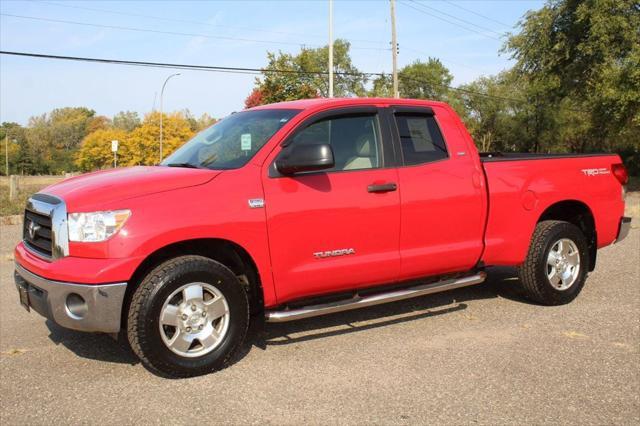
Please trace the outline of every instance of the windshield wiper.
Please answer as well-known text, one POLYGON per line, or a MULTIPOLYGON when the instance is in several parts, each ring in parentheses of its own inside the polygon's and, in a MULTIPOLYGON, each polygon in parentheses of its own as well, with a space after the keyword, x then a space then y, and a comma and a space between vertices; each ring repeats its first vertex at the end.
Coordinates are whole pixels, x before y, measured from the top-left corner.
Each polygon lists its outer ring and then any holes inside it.
POLYGON ((184 162, 182 163, 172 163, 166 164, 166 166, 171 167, 178 167, 189 168, 202 169, 202 167, 189 163, 184 162))

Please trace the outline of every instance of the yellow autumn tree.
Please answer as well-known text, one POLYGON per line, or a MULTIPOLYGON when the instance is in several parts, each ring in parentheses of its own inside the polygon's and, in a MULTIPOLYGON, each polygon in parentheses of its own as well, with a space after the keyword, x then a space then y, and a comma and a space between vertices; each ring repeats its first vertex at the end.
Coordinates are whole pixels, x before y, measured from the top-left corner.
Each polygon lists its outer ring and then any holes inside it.
POLYGON ((111 167, 113 166, 113 153, 111 150, 111 140, 119 140, 118 157, 118 164, 123 165, 127 164, 130 156, 129 143, 129 135, 123 130, 110 128, 97 130, 89 134, 82 140, 80 148, 76 155, 75 164, 83 171, 87 171, 111 167))
MULTIPOLYGON (((74 163, 83 171, 112 167, 113 163, 113 154, 111 150, 111 140, 119 140, 118 159, 118 166, 151 165, 158 164, 159 160, 160 118, 160 112, 152 112, 146 116, 142 124, 129 132, 125 130, 112 127, 97 130, 89 134, 83 139, 74 163)), ((163 114, 163 154, 165 158, 192 137, 194 133, 189 121, 183 113, 163 114)))
MULTIPOLYGON (((133 130, 130 134, 129 141, 130 155, 127 160, 127 165, 151 165, 159 163, 160 116, 160 112, 153 112, 145 116, 142 125, 133 130)), ((194 134, 189 122, 182 113, 163 114, 163 156, 166 157, 191 138, 194 134)))

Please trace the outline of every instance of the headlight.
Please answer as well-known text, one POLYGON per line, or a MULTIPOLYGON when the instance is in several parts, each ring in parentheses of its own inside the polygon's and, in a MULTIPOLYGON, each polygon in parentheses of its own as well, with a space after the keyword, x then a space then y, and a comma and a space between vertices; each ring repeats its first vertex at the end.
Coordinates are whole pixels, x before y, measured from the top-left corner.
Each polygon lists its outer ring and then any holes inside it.
POLYGON ((79 242, 99 242, 107 240, 118 232, 129 218, 131 214, 130 210, 119 210, 115 211, 98 212, 84 213, 68 213, 68 233, 70 241, 79 242))

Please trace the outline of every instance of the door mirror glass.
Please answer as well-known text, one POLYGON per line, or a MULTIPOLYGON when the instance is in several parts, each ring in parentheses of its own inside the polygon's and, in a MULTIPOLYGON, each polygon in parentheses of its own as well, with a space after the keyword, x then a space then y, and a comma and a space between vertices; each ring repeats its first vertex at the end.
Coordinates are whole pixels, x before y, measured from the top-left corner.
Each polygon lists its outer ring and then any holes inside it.
POLYGON ((275 164, 278 171, 284 175, 292 175, 297 173, 323 170, 333 168, 335 164, 332 148, 329 144, 293 144, 285 149, 280 155, 275 164))

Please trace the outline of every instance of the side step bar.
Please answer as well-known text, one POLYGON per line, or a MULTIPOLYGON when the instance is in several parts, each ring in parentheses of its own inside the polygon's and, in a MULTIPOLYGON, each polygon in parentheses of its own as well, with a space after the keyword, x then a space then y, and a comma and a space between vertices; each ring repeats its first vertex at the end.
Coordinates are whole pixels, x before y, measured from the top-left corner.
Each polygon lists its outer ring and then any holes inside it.
POLYGON ((486 272, 479 272, 475 274, 460 278, 450 279, 428 284, 420 285, 403 289, 363 297, 357 294, 353 298, 330 303, 321 304, 308 306, 296 309, 275 311, 265 311, 265 321, 273 323, 285 322, 361 308, 371 306, 407 299, 473 285, 483 283, 486 278, 486 272))

